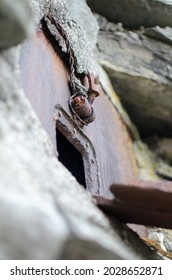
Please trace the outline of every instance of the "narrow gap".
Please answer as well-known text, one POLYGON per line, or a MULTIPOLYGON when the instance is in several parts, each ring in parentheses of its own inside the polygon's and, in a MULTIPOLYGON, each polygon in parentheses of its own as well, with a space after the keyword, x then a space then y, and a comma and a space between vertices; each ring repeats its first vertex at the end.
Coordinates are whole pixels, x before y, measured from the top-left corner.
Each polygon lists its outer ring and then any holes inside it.
POLYGON ((72 174, 81 185, 86 189, 86 185, 84 167, 83 160, 82 156, 78 150, 74 147, 58 129, 56 129, 56 136, 57 150, 59 155, 59 159, 62 163, 72 174))

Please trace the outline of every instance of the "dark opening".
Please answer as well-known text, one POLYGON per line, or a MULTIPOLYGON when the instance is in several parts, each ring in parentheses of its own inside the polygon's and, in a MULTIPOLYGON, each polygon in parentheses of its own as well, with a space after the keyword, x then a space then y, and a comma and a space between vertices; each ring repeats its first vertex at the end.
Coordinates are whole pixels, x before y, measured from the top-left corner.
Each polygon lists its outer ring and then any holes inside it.
POLYGON ((57 148, 59 156, 59 159, 63 164, 75 177, 80 184, 84 186, 85 189, 86 187, 85 177, 83 161, 82 157, 80 153, 66 138, 57 128, 56 132, 56 136, 57 148))

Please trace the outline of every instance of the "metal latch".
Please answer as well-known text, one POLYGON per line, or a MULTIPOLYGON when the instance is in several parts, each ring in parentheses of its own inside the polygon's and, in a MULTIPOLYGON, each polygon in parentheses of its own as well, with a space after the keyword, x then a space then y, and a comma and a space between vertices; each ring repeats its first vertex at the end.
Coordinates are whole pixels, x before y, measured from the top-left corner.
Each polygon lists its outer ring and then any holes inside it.
POLYGON ((95 120, 95 113, 93 108, 92 105, 96 97, 100 95, 101 89, 101 87, 97 78, 96 79, 93 73, 87 73, 89 74, 85 76, 83 81, 83 85, 87 88, 87 97, 83 95, 81 95, 77 93, 70 97, 69 101, 69 105, 72 112, 84 125, 87 125, 95 120))

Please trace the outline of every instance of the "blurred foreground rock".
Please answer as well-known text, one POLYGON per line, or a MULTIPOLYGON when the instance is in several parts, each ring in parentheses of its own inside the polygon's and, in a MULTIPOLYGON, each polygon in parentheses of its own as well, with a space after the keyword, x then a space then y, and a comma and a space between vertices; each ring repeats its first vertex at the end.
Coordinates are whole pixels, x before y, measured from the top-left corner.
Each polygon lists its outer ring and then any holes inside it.
POLYGON ((6 0, 0 0, 0 39, 1 37, 0 44, 0 49, 12 46, 17 44, 27 37, 32 34, 33 30, 32 14, 27 1, 16 0, 14 6, 14 1, 6 0))

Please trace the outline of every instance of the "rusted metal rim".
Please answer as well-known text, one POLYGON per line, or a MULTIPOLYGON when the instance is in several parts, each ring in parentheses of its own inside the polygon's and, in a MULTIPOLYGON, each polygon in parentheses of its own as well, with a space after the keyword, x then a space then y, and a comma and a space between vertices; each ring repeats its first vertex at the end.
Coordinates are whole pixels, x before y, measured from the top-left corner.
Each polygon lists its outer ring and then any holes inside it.
POLYGON ((88 191, 96 195, 100 195, 100 186, 99 169, 95 150, 90 140, 89 139, 82 131, 65 111, 62 107, 61 105, 57 104, 55 107, 55 117, 54 117, 56 124, 56 126, 60 131, 68 140, 70 143, 74 145, 76 149, 80 152, 83 158, 85 174, 86 185, 88 191))

